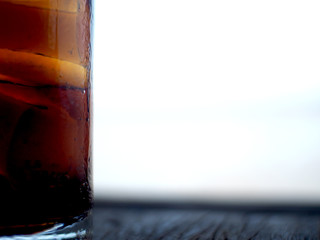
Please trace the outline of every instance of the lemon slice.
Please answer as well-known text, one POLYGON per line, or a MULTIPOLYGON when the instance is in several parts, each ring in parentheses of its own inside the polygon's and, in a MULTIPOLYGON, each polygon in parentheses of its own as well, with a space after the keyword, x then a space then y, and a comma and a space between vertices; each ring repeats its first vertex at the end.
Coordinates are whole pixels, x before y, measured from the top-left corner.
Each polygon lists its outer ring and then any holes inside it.
POLYGON ((81 88, 86 88, 88 83, 87 81, 88 77, 88 69, 80 65, 66 61, 60 60, 58 59, 31 53, 14 51, 5 49, 0 49, 0 74, 9 76, 13 79, 20 79, 15 81, 32 86, 39 85, 62 86, 67 86, 81 88))

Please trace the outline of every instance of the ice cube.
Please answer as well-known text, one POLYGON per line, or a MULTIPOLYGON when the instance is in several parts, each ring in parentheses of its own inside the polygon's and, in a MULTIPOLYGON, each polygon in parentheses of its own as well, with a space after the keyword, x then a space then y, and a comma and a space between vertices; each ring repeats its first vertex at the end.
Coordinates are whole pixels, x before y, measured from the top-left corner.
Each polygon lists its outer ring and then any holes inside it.
POLYGON ((13 134, 19 119, 23 113, 29 106, 26 104, 17 100, 0 94, 0 174, 6 176, 7 174, 6 170, 7 164, 7 156, 10 143, 12 139, 13 134))
POLYGON ((52 108, 46 109, 41 109, 34 107, 30 107, 20 118, 12 138, 8 154, 8 169, 10 176, 18 181, 26 181, 44 173, 49 174, 59 174, 66 175, 80 179, 84 178, 86 169, 84 168, 88 155, 88 143, 89 139, 88 132, 88 126, 85 121, 78 121, 63 112, 59 109, 52 108))
POLYGON ((78 0, 2 0, 2 2, 6 2, 14 4, 22 5, 32 7, 48 9, 55 10, 71 12, 77 12, 78 8, 78 0))
MULTIPOLYGON (((18 51, 30 52, 79 64, 84 66, 88 66, 88 55, 90 40, 90 21, 89 6, 81 7, 84 9, 76 13, 57 11, 65 8, 76 10, 78 1, 62 0, 61 1, 53 0, 47 1, 43 0, 39 1, 23 0, 0 0, 0 48, 18 51), (28 7, 26 6, 41 6, 45 8, 28 7)), ((88 0, 81 0, 80 3, 85 2, 88 0)))

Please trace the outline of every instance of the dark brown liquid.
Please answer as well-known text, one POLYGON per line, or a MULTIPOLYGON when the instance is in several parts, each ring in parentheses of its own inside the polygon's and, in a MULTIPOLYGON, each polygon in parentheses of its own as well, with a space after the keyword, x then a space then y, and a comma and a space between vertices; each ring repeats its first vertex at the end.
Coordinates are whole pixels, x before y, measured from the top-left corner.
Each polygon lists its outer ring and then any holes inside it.
POLYGON ((90 180, 90 155, 91 147, 90 128, 91 122, 90 105, 90 14, 91 8, 89 0, 45 0, 41 1, 29 0, 0 0, 0 236, 13 234, 28 233, 48 228, 56 223, 75 221, 76 217, 84 216, 91 207, 92 200, 90 180))

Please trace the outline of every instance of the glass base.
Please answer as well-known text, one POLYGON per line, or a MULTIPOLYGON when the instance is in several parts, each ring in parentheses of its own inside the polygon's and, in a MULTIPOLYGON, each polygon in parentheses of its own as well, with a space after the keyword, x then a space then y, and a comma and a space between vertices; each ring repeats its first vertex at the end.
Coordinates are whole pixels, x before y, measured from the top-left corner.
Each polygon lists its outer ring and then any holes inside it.
POLYGON ((51 228, 44 231, 32 234, 22 235, 0 236, 0 240, 66 240, 70 239, 85 240, 92 240, 92 214, 89 212, 88 216, 70 225, 66 225, 62 223, 61 224, 57 224, 51 228))

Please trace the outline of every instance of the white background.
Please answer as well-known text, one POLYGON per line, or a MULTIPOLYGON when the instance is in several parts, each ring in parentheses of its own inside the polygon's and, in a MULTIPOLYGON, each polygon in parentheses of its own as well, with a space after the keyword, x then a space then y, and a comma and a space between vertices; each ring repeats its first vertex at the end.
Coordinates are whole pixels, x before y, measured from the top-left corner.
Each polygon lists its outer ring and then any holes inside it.
POLYGON ((320 2, 309 0, 236 0, 134 0, 95 0, 94 41, 94 179, 96 196, 110 199, 157 200, 161 199, 172 200, 221 201, 306 202, 320 203, 320 2))

